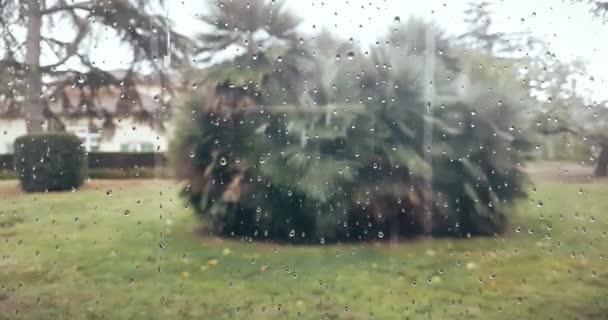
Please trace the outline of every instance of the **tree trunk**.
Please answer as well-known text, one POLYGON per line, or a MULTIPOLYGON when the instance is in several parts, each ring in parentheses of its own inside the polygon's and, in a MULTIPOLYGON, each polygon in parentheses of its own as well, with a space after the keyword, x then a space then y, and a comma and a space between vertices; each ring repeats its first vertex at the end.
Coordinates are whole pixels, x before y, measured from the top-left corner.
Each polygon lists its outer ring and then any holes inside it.
POLYGON ((249 31, 247 39, 247 53, 252 56, 253 55, 256 53, 255 43, 254 42, 253 33, 250 31, 249 31))
POLYGON ((599 157, 598 157, 595 171, 595 175, 599 177, 604 177, 608 176, 608 144, 605 144, 600 146, 601 149, 599 157))
POLYGON ((36 133, 44 131, 42 125, 44 121, 42 99, 41 100, 42 84, 42 76, 40 66, 41 44, 41 37, 42 17, 39 0, 27 0, 27 10, 28 26, 25 47, 26 49, 25 62, 27 66, 26 76, 27 82, 25 98, 26 99, 23 105, 23 111, 26 121, 27 133, 36 133))

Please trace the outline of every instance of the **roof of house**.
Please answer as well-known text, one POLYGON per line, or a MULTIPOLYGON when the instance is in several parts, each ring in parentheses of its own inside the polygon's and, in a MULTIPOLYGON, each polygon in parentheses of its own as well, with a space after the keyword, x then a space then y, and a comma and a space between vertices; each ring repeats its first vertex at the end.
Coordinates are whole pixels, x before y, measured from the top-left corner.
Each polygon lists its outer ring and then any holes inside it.
MULTIPOLYGON (((60 87, 53 93, 46 96, 43 101, 45 107, 57 116, 83 117, 100 116, 107 114, 123 117, 140 113, 165 113, 167 109, 162 106, 171 98, 171 90, 162 84, 158 77, 150 75, 134 75, 125 70, 116 70, 108 72, 92 73, 86 75, 80 75, 76 77, 76 81, 66 79, 60 87)), ((0 118, 18 118, 23 117, 22 109, 23 97, 11 98, 0 95, 0 118)), ((178 81, 177 77, 171 76, 172 81, 178 81)), ((176 88, 172 85, 172 89, 176 88)))

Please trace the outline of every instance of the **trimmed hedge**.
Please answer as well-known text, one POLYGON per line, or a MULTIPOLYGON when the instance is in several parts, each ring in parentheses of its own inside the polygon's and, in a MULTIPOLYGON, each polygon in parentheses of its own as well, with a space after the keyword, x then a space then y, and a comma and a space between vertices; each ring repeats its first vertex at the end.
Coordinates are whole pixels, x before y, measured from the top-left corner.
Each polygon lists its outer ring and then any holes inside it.
POLYGON ((1 154, 0 157, 0 170, 13 170, 14 168, 14 156, 11 154, 1 154))
POLYGON ((31 192, 67 190, 81 186, 87 174, 87 166, 86 155, 79 139, 75 135, 64 133, 45 133, 22 136, 15 140, 15 169, 24 191, 31 192))
POLYGON ((122 169, 102 168, 90 168, 88 172, 88 177, 92 179, 104 179, 108 180, 117 179, 152 179, 157 178, 166 179, 174 177, 172 173, 168 168, 163 167, 158 169, 152 168, 122 169))
POLYGON ((97 152, 88 154, 88 162, 89 168, 120 169, 147 168, 162 167, 166 167, 168 162, 166 156, 161 153, 139 153, 97 152))
MULTIPOLYGON (((167 156, 163 153, 125 153, 113 152, 109 153, 101 152, 92 152, 87 154, 88 170, 88 177, 95 179, 133 179, 164 178, 174 178, 173 172, 168 167, 168 163, 167 156)), ((15 171, 15 156, 12 154, 2 154, 0 157, 0 180, 16 179, 17 175, 15 171)))

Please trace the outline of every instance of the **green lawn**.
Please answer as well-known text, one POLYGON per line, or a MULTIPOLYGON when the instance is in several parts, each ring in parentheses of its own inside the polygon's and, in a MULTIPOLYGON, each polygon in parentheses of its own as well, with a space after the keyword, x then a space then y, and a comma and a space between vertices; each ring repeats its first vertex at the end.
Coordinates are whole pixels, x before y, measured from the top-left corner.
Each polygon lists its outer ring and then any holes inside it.
POLYGON ((176 187, 167 181, 140 180, 131 182, 111 181, 90 183, 83 191, 22 196, 13 190, 13 181, 0 184, 0 319, 371 319, 581 319, 608 319, 608 181, 579 184, 552 181, 538 182, 529 200, 519 203, 510 233, 497 238, 441 239, 368 244, 294 246, 221 240, 204 234, 196 220, 177 195, 176 187))

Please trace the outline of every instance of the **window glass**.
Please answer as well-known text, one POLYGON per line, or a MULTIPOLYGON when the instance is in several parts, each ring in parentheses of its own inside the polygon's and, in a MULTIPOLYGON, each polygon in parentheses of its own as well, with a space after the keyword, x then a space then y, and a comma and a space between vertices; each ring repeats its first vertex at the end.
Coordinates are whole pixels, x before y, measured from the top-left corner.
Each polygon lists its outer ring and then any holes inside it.
POLYGON ((608 312, 608 110, 606 88, 608 73, 608 3, 599 0, 347 1, 245 0, 90 0, 0 0, 0 319, 606 319, 608 312))

